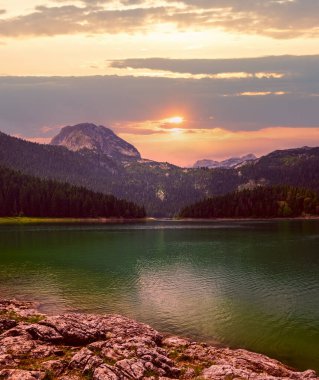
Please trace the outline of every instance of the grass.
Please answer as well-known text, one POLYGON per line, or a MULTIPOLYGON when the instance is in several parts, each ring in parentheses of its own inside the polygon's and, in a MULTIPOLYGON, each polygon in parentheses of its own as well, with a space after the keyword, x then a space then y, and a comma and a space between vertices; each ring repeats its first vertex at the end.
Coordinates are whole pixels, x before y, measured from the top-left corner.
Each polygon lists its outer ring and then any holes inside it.
POLYGON ((168 355, 170 359, 178 361, 188 361, 189 359, 189 357, 188 356, 184 354, 184 352, 186 348, 185 346, 180 346, 173 349, 169 350, 168 355))
POLYGON ((33 315, 26 317, 24 317, 16 313, 15 311, 11 310, 0 311, 0 316, 2 316, 2 317, 14 320, 17 322, 24 322, 32 324, 33 323, 37 323, 44 319, 45 317, 41 315, 33 315))
POLYGON ((124 220, 120 218, 119 219, 113 218, 51 218, 29 217, 0 217, 0 225, 4 225, 21 224, 23 225, 28 224, 43 224, 76 223, 104 223, 108 221, 124 220))
POLYGON ((50 371, 46 371, 45 374, 45 376, 43 380, 53 380, 55 379, 54 374, 50 371))
POLYGON ((173 349, 169 350, 168 357, 174 361, 178 367, 182 370, 182 375, 187 369, 188 368, 194 370, 194 376, 195 376, 197 380, 201 380, 200 376, 205 368, 207 368, 215 364, 214 361, 209 361, 199 362, 195 359, 193 359, 188 355, 185 352, 186 347, 184 346, 180 346, 173 349))
POLYGON ((23 225, 32 224, 63 224, 68 223, 72 224, 79 223, 97 223, 95 224, 104 223, 113 223, 134 222, 138 222, 153 221, 157 219, 149 217, 141 218, 135 218, 113 217, 100 217, 92 218, 94 217, 82 218, 74 218, 62 217, 58 218, 46 217, 35 217, 19 216, 14 217, 0 217, 0 225, 15 225, 19 224, 23 225))
POLYGON ((84 375, 84 379, 87 380, 92 380, 94 376, 94 371, 91 369, 90 369, 86 371, 84 375))
POLYGON ((153 377, 157 378, 159 377, 158 373, 154 370, 151 370, 149 369, 145 371, 143 375, 143 377, 153 377))

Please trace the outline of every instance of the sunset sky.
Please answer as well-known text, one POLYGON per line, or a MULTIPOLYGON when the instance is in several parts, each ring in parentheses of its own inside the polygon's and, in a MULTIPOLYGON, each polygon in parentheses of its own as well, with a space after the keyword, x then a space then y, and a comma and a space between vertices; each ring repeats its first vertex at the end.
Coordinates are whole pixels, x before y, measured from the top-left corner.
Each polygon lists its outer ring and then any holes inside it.
POLYGON ((205 158, 218 159, 250 153, 261 155, 273 150, 307 145, 319 147, 319 0, 124 0, 120 1, 104 0, 0 0, 0 131, 41 142, 48 142, 62 126, 82 122, 92 122, 110 127, 123 138, 135 145, 144 157, 184 165, 192 165, 196 160, 205 158))

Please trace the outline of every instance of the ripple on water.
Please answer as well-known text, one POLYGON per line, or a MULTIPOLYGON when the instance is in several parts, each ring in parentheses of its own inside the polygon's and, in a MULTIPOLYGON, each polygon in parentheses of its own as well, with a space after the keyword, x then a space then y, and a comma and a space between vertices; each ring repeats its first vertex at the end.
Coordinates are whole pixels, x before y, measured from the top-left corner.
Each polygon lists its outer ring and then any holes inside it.
POLYGON ((99 226, 52 226, 0 227, 0 291, 3 295, 37 300, 41 302, 44 311, 53 313, 73 310, 103 313, 114 312, 124 314, 150 324, 162 331, 176 333, 201 340, 218 341, 230 346, 243 347, 277 357, 302 369, 309 367, 319 369, 319 278, 319 222, 231 222, 191 223, 162 221, 160 222, 99 226))

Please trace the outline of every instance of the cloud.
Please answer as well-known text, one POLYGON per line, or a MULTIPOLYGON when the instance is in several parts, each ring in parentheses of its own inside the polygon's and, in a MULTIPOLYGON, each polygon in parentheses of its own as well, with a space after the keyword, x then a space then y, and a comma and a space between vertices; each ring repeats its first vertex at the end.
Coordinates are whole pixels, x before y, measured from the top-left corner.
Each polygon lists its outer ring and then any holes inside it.
POLYGON ((48 36, 72 34, 80 34, 127 33, 132 33, 137 31, 141 31, 148 25, 159 22, 165 17, 166 11, 166 7, 158 7, 146 9, 142 8, 117 10, 107 10, 98 6, 90 5, 83 7, 72 5, 65 5, 57 7, 38 6, 32 13, 12 18, 0 19, 0 36, 12 37, 25 36, 48 36))
MULTIPOLYGON (((319 3, 315 0, 274 0, 270 1, 258 0, 188 0, 181 0, 184 5, 192 9, 199 11, 202 20, 202 24, 206 27, 212 26, 236 32, 251 33, 270 36, 276 38, 291 38, 303 35, 308 37, 313 36, 318 36, 319 31, 317 15, 319 11, 319 3)), ((189 20, 180 18, 180 23, 191 21, 189 20)))
POLYGON ((119 5, 111 1, 93 0, 83 0, 80 7, 77 2, 55 1, 61 5, 55 6, 38 6, 32 12, 14 17, 3 17, 0 21, 0 35, 9 37, 26 36, 49 36, 65 34, 93 34, 151 32, 155 25, 171 23, 181 30, 200 30, 219 29, 238 33, 255 34, 285 39, 304 36, 310 38, 319 36, 318 16, 319 10, 319 2, 315 0, 263 1, 265 0, 181 0, 143 1, 131 0, 121 1, 119 5))
POLYGON ((42 126, 40 129, 41 133, 45 134, 54 132, 57 133, 61 128, 60 124, 55 126, 42 126))
MULTIPOLYGON (((179 65, 178 61, 160 61, 172 69, 186 70, 195 72, 235 70, 238 65, 250 73, 262 70, 284 72, 284 77, 253 77, 230 79, 181 79, 123 76, 61 77, 0 77, 0 130, 15 134, 20 133, 26 136, 38 136, 41 126, 43 137, 49 137, 55 134, 54 128, 58 125, 74 124, 79 122, 90 121, 112 127, 118 133, 130 130, 131 133, 148 135, 165 129, 161 121, 166 118, 178 115, 185 117, 185 122, 181 127, 191 130, 220 128, 231 131, 252 131, 270 127, 319 128, 319 93, 318 56, 305 56, 303 57, 277 57, 257 59, 218 61, 184 61, 179 65)), ((145 66, 149 64, 147 60, 140 63, 145 66)))
MULTIPOLYGON (((28 141, 34 142, 40 144, 49 144, 51 140, 51 138, 39 137, 31 137, 27 139, 29 140, 28 141)), ((21 139, 21 136, 20 137, 21 139)))
POLYGON ((295 56, 284 55, 282 56, 273 56, 253 58, 223 59, 179 59, 157 58, 145 58, 118 60, 110 61, 109 65, 114 68, 124 69, 128 68, 158 70, 167 71, 176 73, 203 74, 211 75, 225 73, 245 73, 249 74, 266 73, 271 73, 304 75, 308 73, 314 74, 314 72, 319 73, 319 55, 295 56))
POLYGON ((319 145, 319 56, 282 56, 260 58, 225 60, 142 60, 114 61, 119 67, 134 66, 132 73, 140 69, 159 70, 183 73, 208 74, 232 73, 244 70, 249 75, 236 78, 187 79, 181 78, 117 76, 67 77, 0 77, 0 130, 13 135, 17 135, 40 142, 46 142, 57 133, 59 127, 88 121, 107 126, 137 146, 145 157, 188 165, 201 158, 223 159, 231 155, 250 153, 264 154, 274 149, 305 145, 319 145), (167 119, 175 116, 184 116, 184 122, 178 125, 168 124, 167 119), (280 76, 257 76, 261 71, 280 73, 280 76))

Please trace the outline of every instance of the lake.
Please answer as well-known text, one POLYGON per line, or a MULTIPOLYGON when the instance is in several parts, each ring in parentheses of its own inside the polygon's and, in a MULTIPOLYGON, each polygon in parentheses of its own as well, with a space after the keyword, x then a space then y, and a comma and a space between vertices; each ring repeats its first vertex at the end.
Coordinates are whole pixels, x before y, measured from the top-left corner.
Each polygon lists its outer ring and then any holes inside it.
POLYGON ((229 221, 201 222, 161 221, 105 225, 30 225, 0 226, 0 296, 40 301, 42 311, 49 313, 59 313, 69 311, 79 311, 101 313, 119 313, 147 323, 162 332, 172 333, 214 343, 245 348, 270 355, 300 369, 312 368, 319 371, 319 221, 296 220, 292 221, 229 221))

